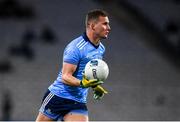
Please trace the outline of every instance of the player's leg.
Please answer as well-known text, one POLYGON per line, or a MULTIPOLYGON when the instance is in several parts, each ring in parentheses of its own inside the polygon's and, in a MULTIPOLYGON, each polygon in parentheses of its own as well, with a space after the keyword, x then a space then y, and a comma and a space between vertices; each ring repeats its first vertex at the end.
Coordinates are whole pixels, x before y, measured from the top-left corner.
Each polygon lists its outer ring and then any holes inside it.
POLYGON ((88 111, 87 107, 85 103, 74 102, 72 105, 71 103, 70 110, 68 113, 67 112, 63 118, 64 121, 69 122, 74 121, 75 122, 75 121, 79 122, 80 121, 84 122, 88 122, 88 111))
POLYGON ((40 112, 39 113, 36 119, 36 122, 45 121, 52 121, 54 120, 46 116, 40 112))
POLYGON ((88 112, 87 107, 85 103, 80 103, 73 100, 62 98, 55 95, 48 90, 48 91, 45 95, 43 99, 43 101, 41 107, 39 111, 40 112, 37 117, 36 121, 46 121, 57 120, 74 121, 84 121, 84 122, 88 121, 88 112))
MULTIPOLYGON (((43 98, 42 104, 40 110, 39 108, 39 113, 36 119, 36 122, 41 121, 51 121, 58 120, 60 117, 59 113, 57 112, 60 108, 59 109, 59 104, 57 104, 55 103, 59 101, 59 100, 57 96, 53 94, 48 90, 45 94, 43 98)), ((60 102, 61 104, 61 101, 60 102)))
POLYGON ((78 121, 84 122, 88 122, 88 116, 83 114, 77 113, 69 113, 65 115, 63 120, 66 122, 80 122, 78 121))

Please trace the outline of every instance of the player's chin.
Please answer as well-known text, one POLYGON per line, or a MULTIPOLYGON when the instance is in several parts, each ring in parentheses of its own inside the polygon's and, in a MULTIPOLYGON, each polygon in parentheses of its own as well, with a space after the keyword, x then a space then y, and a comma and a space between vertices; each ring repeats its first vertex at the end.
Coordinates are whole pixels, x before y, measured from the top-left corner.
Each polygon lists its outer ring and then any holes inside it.
POLYGON ((101 37, 101 39, 107 39, 107 37, 103 37, 105 36, 101 37))
POLYGON ((101 38, 104 39, 108 38, 108 35, 105 35, 101 38))
POLYGON ((108 34, 102 34, 104 35, 100 35, 102 36, 99 38, 104 39, 108 38, 108 34))

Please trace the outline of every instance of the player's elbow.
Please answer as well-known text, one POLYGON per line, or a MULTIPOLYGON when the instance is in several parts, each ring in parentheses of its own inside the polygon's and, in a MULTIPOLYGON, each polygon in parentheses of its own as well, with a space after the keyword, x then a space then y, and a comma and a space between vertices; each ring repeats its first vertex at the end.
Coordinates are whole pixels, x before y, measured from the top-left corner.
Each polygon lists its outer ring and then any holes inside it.
POLYGON ((80 84, 79 80, 74 77, 73 77, 71 73, 62 73, 62 82, 68 85, 73 86, 79 86, 80 84))
POLYGON ((65 83, 67 83, 68 79, 69 76, 66 74, 62 74, 62 81, 65 83))
POLYGON ((62 73, 62 81, 66 84, 67 84, 71 85, 72 81, 72 76, 73 75, 69 74, 64 73, 63 75, 62 73))

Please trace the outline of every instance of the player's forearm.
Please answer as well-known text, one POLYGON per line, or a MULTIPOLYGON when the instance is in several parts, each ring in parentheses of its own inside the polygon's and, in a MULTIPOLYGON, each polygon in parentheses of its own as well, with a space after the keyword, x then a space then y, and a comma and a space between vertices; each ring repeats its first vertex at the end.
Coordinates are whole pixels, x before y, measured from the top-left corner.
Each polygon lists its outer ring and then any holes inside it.
POLYGON ((63 82, 66 84, 73 86, 80 86, 80 80, 76 78, 71 75, 67 75, 66 74, 62 75, 63 82))

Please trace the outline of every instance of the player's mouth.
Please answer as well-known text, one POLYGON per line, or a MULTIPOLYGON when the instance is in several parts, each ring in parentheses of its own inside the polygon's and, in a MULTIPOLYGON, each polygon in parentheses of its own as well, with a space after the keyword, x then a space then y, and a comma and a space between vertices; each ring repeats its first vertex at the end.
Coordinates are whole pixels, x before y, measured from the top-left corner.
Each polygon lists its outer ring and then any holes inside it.
POLYGON ((106 30, 105 35, 108 35, 109 33, 109 31, 107 31, 106 30))
POLYGON ((107 35, 110 31, 108 30, 106 31, 107 35))

